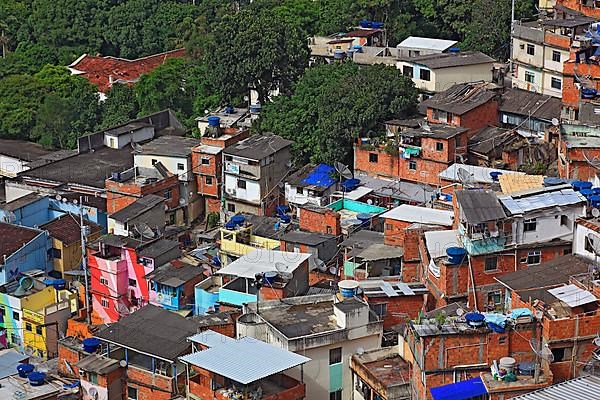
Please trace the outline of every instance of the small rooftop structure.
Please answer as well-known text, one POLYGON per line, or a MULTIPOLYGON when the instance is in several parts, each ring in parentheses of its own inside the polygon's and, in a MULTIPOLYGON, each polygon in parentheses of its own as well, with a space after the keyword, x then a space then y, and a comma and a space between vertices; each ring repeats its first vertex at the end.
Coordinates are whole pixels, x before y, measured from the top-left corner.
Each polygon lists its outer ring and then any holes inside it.
POLYGON ((259 161, 268 156, 274 154, 283 149, 291 145, 293 142, 276 135, 254 135, 224 149, 223 154, 230 155, 255 160, 259 161))
POLYGON ((327 234, 315 232, 295 231, 291 231, 281 235, 280 239, 288 242, 304 244, 308 246, 317 246, 332 239, 335 240, 335 236, 331 234, 327 234))
POLYGON ((519 396, 513 397, 513 400, 549 400, 558 399, 581 400, 590 400, 598 396, 600 392, 600 377, 591 375, 577 378, 557 384, 519 396))
POLYGON ((82 370, 87 372, 91 372, 103 375, 107 374, 120 368, 120 364, 119 360, 113 359, 96 354, 91 354, 74 364, 74 366, 82 370))
MULTIPOLYGON (((39 227, 42 230, 48 231, 50 236, 68 246, 81 241, 81 230, 79 217, 72 214, 68 213, 44 224, 39 227)), ((84 225, 89 227, 88 235, 98 233, 102 231, 102 227, 88 220, 84 220, 84 225)))
POLYGON ((251 337, 247 337, 237 340, 229 338, 216 332, 211 332, 217 336, 207 344, 208 348, 179 358, 184 362, 196 366, 245 385, 299 366, 311 360, 307 357, 279 348, 251 337))
POLYGON ((501 103, 498 109, 500 112, 526 116, 543 120, 550 121, 554 118, 559 118, 561 111, 561 99, 552 96, 544 95, 530 91, 514 88, 505 91, 501 98, 501 103))
POLYGON ((369 279, 367 280, 359 281, 359 286, 362 290, 364 295, 368 297, 387 297, 410 296, 429 293, 424 284, 416 283, 409 284, 401 281, 386 281, 379 279, 369 279))
POLYGON ((175 313, 153 305, 147 305, 116 322, 99 330, 95 336, 104 341, 133 350, 146 355, 150 355, 173 363, 176 358, 188 350, 190 346, 186 339, 197 331, 197 324, 175 313))
POLYGON ((192 154, 192 148, 193 148, 201 144, 200 140, 195 138, 176 136, 161 136, 142 146, 142 150, 140 154, 147 155, 153 155, 169 157, 178 157, 185 158, 192 154))
POLYGON ((255 279, 256 273, 277 272, 287 272, 292 273, 305 261, 312 256, 309 254, 262 249, 257 249, 252 252, 237 259, 221 269, 217 273, 223 275, 232 275, 251 279, 255 279))
POLYGON ((41 199, 45 197, 37 193, 33 192, 23 196, 1 205, 0 204, 0 209, 9 212, 13 212, 36 202, 41 199))
POLYGON ((379 395, 373 398, 399 399, 406 399, 410 398, 410 383, 411 379, 410 368, 410 364, 402 358, 394 347, 388 347, 364 352, 360 354, 355 354, 351 356, 350 367, 363 384, 367 384, 374 391, 379 395))
POLYGON ((401 131, 400 135, 404 137, 430 138, 437 139, 450 139, 469 130, 466 128, 444 124, 435 124, 423 122, 419 128, 412 128, 408 127, 401 131))
POLYGON ((401 50, 404 49, 416 49, 414 50, 425 49, 430 50, 433 52, 443 52, 456 45, 458 41, 441 39, 412 36, 410 36, 397 45, 397 49, 401 50))
POLYGON ((401 258, 404 254, 404 250, 402 247, 398 246, 387 245, 382 243, 372 243, 365 245, 358 246, 349 252, 348 251, 348 256, 356 257, 364 261, 377 261, 401 258))
POLYGON ((519 174, 524 175, 524 173, 515 171, 469 165, 457 163, 454 163, 439 174, 439 177, 444 180, 461 183, 462 182, 466 183, 459 172, 463 169, 468 177, 468 183, 473 184, 485 184, 489 185, 494 183, 490 173, 511 174, 519 174))
POLYGON ((462 115, 478 107, 487 103, 498 96, 498 86, 490 82, 478 81, 480 82, 473 82, 457 84, 442 92, 436 94, 430 98, 422 102, 420 106, 424 108, 431 108, 447 112, 458 115, 462 115))
POLYGON ((580 193, 575 191, 568 185, 561 185, 552 187, 537 189, 508 196, 504 195, 497 198, 508 211, 510 215, 521 215, 531 211, 554 207, 559 207, 580 204, 587 204, 586 198, 580 193))
POLYGON ((223 107, 212 112, 204 116, 198 117, 195 120, 199 122, 209 123, 208 117, 219 117, 220 126, 223 128, 229 128, 237 126, 243 120, 250 115, 249 110, 245 108, 223 107))
POLYGON ((108 217, 114 220, 124 223, 136 218, 151 210, 165 201, 164 198, 153 194, 149 194, 140 198, 133 203, 111 215, 108 217))
POLYGON ((408 222, 421 223, 430 225, 453 226, 454 213, 451 211, 441 210, 404 204, 386 212, 381 215, 382 218, 408 222))
POLYGON ((571 308, 599 301, 592 293, 577 286, 573 284, 562 286, 552 289, 547 291, 554 296, 559 300, 567 304, 571 308))
POLYGON ((204 269, 202 266, 194 265, 178 260, 174 260, 156 269, 145 276, 149 281, 153 281, 170 287, 176 288, 183 285, 189 281, 204 273, 204 269))
POLYGON ((312 165, 306 165, 296 172, 292 174, 287 178, 286 183, 298 187, 302 187, 319 192, 323 191, 332 186, 338 181, 337 174, 334 167, 324 164, 320 164, 316 166, 312 165))
POLYGON ((495 60, 481 52, 475 51, 465 51, 467 52, 447 53, 434 54, 411 57, 401 57, 400 60, 408 62, 423 65, 431 69, 438 69, 452 67, 458 67, 481 64, 492 64, 495 60))
POLYGON ((507 216, 495 193, 489 190, 460 190, 455 193, 462 214, 469 224, 478 224, 490 221, 505 219, 507 216))
POLYGON ((362 186, 372 189, 371 194, 382 197, 387 197, 405 202, 423 204, 430 200, 435 190, 430 186, 423 184, 414 183, 405 181, 389 180, 373 177, 363 173, 356 173, 355 178, 360 179, 362 186))

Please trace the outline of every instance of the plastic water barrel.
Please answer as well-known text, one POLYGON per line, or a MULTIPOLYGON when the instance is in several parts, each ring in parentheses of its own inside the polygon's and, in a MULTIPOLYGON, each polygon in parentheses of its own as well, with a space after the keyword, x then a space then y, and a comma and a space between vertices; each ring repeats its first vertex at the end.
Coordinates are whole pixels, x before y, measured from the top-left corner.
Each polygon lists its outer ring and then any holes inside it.
POLYGON ((456 47, 453 47, 448 50, 449 53, 459 53, 461 51, 460 48, 456 47))
POLYGON ((359 284, 357 281, 351 280, 343 280, 338 283, 338 287, 343 298, 352 298, 355 296, 357 288, 358 288, 359 284))
POLYGON ((83 348, 85 352, 91 353, 95 353, 99 347, 100 345, 100 340, 96 338, 87 338, 82 341, 83 348))
POLYGON ((367 20, 361 20, 359 24, 361 28, 371 28, 372 26, 372 22, 367 20))
POLYGON ((347 53, 343 50, 335 50, 334 53, 334 59, 340 60, 345 58, 346 54, 347 53))
POLYGON ((384 27, 384 23, 383 22, 379 22, 373 21, 371 25, 372 25, 372 28, 376 29, 380 29, 384 27))
POLYGON ((593 195, 589 197, 589 201, 590 201, 592 207, 596 208, 600 208, 600 195, 593 195))
POLYGON ((273 271, 269 271, 271 272, 265 272, 263 276, 263 283, 270 286, 274 283, 278 273, 273 271))
POLYGON ((245 217, 242 215, 235 215, 229 220, 232 222, 236 225, 242 225, 245 221, 245 217))
POLYGON ((279 215, 285 214, 290 211, 290 207, 286 205, 280 205, 276 207, 276 210, 279 215))
POLYGON ((465 319, 468 325, 472 326, 473 327, 478 327, 483 326, 485 318, 486 317, 482 314, 477 312, 472 312, 465 314, 465 319))
POLYGON ((593 190, 591 189, 582 189, 581 188, 580 193, 587 198, 591 197, 593 194, 593 190))
POLYGON ((499 176, 502 175, 502 172, 498 171, 493 171, 489 173, 490 177, 491 177, 492 181, 497 182, 499 180, 499 176))
POLYGON ((287 215, 279 215, 279 217, 282 223, 287 224, 289 224, 291 221, 291 217, 287 215))
POLYGON ((596 188, 592 188, 592 191, 594 195, 600 195, 600 187, 594 187, 596 188))
POLYGON ((16 367, 19 377, 24 378, 26 378, 29 374, 33 372, 35 368, 32 364, 26 364, 22 363, 24 364, 20 364, 16 367))
POLYGON ((208 125, 212 127, 218 127, 220 124, 220 117, 216 116, 210 116, 206 119, 208 120, 208 125))
POLYGON ((225 113, 230 114, 231 114, 235 113, 235 109, 232 107, 226 107, 225 109, 225 113))
POLYGON ((227 230, 231 230, 235 229, 236 225, 235 222, 234 222, 230 220, 231 221, 229 221, 225 223, 225 227, 227 230))
POLYGON ((467 253, 465 249, 461 247, 451 247, 446 250, 446 252, 448 256, 448 260, 452 265, 456 265, 462 263, 467 253))
POLYGON ((28 378, 31 386, 42 386, 44 383, 46 378, 46 374, 42 372, 33 372, 28 375, 28 378))
POLYGON ((591 182, 583 181, 573 181, 571 184, 572 186, 575 191, 579 191, 583 189, 591 189, 592 185, 592 183, 591 182))

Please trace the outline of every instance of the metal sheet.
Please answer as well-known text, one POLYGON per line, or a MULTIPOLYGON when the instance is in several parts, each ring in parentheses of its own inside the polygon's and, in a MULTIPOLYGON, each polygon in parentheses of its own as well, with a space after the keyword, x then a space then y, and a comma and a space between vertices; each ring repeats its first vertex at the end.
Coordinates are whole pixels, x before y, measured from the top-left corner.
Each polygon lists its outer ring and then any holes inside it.
POLYGON ((413 295, 415 294, 413 290, 405 283, 400 282, 400 283, 397 284, 397 286, 404 295, 413 295))
POLYGON ((385 294, 389 297, 394 297, 398 296, 398 293, 393 288, 389 282, 383 281, 382 280, 381 288, 385 294))
POLYGON ((574 400, 590 400, 599 398, 600 390, 600 377, 594 376, 586 376, 556 384, 549 387, 516 397, 513 397, 513 400, 561 400, 565 399, 574 400))

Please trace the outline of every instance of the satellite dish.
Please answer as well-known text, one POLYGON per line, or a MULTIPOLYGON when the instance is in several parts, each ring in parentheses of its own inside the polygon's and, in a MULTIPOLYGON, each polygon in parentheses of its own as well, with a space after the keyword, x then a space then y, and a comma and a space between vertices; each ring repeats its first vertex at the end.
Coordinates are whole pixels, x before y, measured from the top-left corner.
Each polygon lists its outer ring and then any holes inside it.
POLYGON ((78 204, 78 200, 76 199, 74 199, 73 202, 74 204, 78 204))
POLYGON ((90 387, 88 390, 88 395, 94 399, 94 400, 98 399, 98 390, 94 387, 90 387))
POLYGON ((133 149, 135 153, 142 153, 143 149, 142 148, 139 144, 132 141, 130 144, 133 149))
POLYGON ((179 200, 179 204, 183 206, 186 205, 187 202, 186 201, 184 198, 180 198, 179 200))
POLYGON ((600 237, 594 233, 589 233, 586 237, 586 239, 595 254, 600 256, 600 237))
POLYGON ((358 348, 357 348, 356 352, 359 356, 360 355, 364 354, 365 351, 364 348, 360 347, 358 348))
POLYGON ((597 208, 592 208, 591 212, 592 216, 596 218, 600 216, 600 210, 597 208))
POLYGON ((593 341, 593 344, 598 347, 600 347, 600 337, 596 337, 593 341))
POLYGON ((57 201, 61 201, 62 200, 62 196, 59 194, 58 193, 55 197, 55 198, 57 201))
POLYGON ((140 223, 142 224, 134 224, 134 228, 138 234, 144 238, 149 239, 153 239, 155 238, 155 234, 153 230, 146 224, 144 223, 140 223))
POLYGON ((368 199, 367 202, 367 204, 372 205, 373 204, 373 200, 372 199, 368 199))
POLYGON ((464 314, 464 310, 462 308, 458 308, 456 311, 456 315, 459 317, 463 316, 464 314))
POLYGON ((68 200, 66 198, 62 198, 62 202, 65 203, 67 203, 68 200))
POLYGON ((559 120, 557 118, 553 118, 551 121, 552 125, 554 126, 558 126, 559 124, 559 120))
POLYGON ((336 170, 340 176, 346 179, 350 179, 353 178, 353 174, 349 167, 344 164, 339 162, 334 162, 334 166, 336 170))
POLYGON ((552 352, 550 348, 549 348, 547 344, 543 344, 542 346, 539 345, 539 341, 536 339, 532 339, 530 340, 529 341, 530 345, 534 353, 539 357, 551 363, 554 361, 554 357, 552 352))
POLYGON ((457 175, 458 179, 461 183, 465 187, 473 185, 474 181, 473 176, 474 175, 470 173, 465 169, 461 167, 458 167, 457 171, 457 175))
POLYGON ((541 320, 543 317, 543 312, 540 310, 536 310, 534 315, 537 320, 541 320))
POLYGON ((124 368, 125 367, 127 366, 127 361, 123 359, 123 361, 122 359, 119 363, 120 366, 124 368))

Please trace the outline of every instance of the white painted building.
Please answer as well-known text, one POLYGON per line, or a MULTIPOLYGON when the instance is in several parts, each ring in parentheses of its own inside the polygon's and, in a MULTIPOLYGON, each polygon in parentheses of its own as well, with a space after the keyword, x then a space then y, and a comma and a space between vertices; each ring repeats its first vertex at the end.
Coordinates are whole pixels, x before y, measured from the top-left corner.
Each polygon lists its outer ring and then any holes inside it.
POLYGON ((109 129, 104 132, 104 145, 114 149, 121 149, 133 143, 138 143, 150 140, 154 138, 155 132, 154 126, 152 124, 139 121, 119 126, 115 128, 109 129))
POLYGON ((324 164, 316 166, 312 165, 307 165, 287 178, 285 184, 285 198, 288 203, 297 206, 307 204, 311 204, 319 206, 324 206, 330 202, 330 196, 334 194, 337 184, 336 172, 334 168, 324 164))

